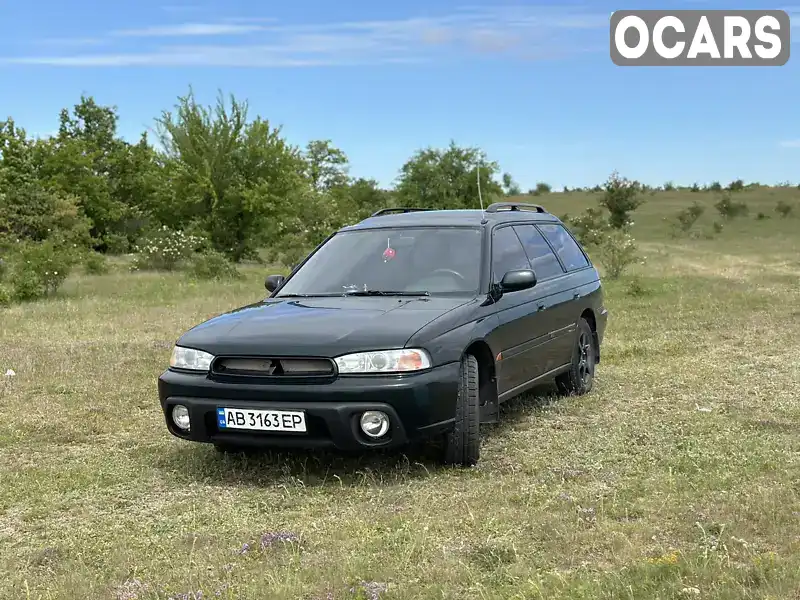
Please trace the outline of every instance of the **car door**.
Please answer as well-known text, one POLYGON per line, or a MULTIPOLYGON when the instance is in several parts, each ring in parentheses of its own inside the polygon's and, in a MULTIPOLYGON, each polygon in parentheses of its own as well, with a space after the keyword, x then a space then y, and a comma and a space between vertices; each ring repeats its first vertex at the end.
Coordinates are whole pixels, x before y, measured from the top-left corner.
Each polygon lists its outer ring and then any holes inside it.
POLYGON ((571 292, 565 294, 565 288, 569 288, 565 270, 552 248, 543 235, 532 223, 513 225, 522 244, 537 279, 536 290, 536 302, 537 314, 542 322, 542 327, 546 327, 548 337, 546 342, 537 347, 534 355, 530 360, 540 366, 537 370, 539 375, 549 372, 563 365, 563 351, 555 341, 570 326, 568 304, 571 299, 571 292))
POLYGON ((548 303, 550 308, 553 326, 551 350, 558 367, 571 361, 574 346, 577 324, 584 303, 581 298, 586 280, 586 271, 592 269, 592 265, 583 251, 563 225, 559 223, 540 223, 535 226, 541 233, 555 254, 565 273, 564 277, 560 278, 560 284, 557 289, 552 289, 553 294, 548 303))
MULTIPOLYGON (((499 394, 510 392, 545 372, 545 365, 539 358, 541 349, 549 340, 550 329, 546 319, 539 313, 538 304, 541 294, 540 288, 536 286, 529 289, 505 293, 493 306, 499 325, 492 334, 492 345, 500 349, 501 358, 496 367, 499 394)), ((493 283, 499 283, 507 271, 531 268, 526 252, 512 225, 500 225, 493 230, 491 238, 491 277, 493 283)))

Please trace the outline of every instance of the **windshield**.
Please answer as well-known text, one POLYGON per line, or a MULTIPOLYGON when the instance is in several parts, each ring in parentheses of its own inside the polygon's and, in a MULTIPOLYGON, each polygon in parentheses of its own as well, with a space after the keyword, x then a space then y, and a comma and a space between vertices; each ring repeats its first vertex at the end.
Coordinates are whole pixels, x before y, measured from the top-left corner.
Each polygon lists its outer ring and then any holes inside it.
POLYGON ((478 228, 436 228, 431 227, 349 231, 337 233, 315 253, 283 287, 277 297, 296 295, 333 295, 384 292, 414 294, 439 294, 472 295, 478 292, 480 276, 482 231, 478 228))

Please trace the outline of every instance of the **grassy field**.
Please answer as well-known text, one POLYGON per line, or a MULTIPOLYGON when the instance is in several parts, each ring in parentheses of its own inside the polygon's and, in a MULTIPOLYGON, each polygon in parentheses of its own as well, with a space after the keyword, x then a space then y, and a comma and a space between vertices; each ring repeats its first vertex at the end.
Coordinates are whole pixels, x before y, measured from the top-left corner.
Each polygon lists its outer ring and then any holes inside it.
MULTIPOLYGON (((480 466, 472 470, 442 469, 421 449, 409 455, 347 457, 314 453, 223 457, 207 446, 184 443, 167 434, 157 400, 156 379, 167 363, 172 343, 184 330, 206 317, 263 297, 264 269, 248 268, 246 280, 227 284, 193 283, 182 276, 116 271, 104 276, 71 276, 58 299, 0 310, 0 598, 63 600, 193 598, 255 599, 278 598, 642 598, 799 598, 800 586, 800 218, 778 219, 773 208, 779 197, 798 202, 799 190, 754 190, 735 195, 750 205, 750 215, 731 222, 715 238, 671 239, 664 220, 696 199, 709 207, 697 230, 710 232, 715 213, 711 194, 658 193, 635 213, 634 233, 647 261, 620 280, 606 283, 610 320, 595 392, 579 398, 526 397, 507 405, 501 424, 487 431, 480 466), (756 220, 759 210, 772 218, 756 220)), ((556 214, 575 214, 598 198, 584 193, 536 197, 556 214)))

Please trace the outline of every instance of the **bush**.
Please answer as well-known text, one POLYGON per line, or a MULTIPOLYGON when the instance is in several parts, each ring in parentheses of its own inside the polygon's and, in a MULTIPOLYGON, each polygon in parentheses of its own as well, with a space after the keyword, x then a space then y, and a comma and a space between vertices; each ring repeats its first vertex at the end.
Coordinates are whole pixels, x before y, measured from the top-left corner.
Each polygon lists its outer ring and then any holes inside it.
POLYGON ((230 262, 225 255, 214 250, 209 250, 201 254, 197 254, 193 257, 190 272, 193 277, 204 280, 214 280, 237 279, 242 276, 234 265, 230 262))
POLYGON ((181 231, 173 231, 166 226, 162 226, 159 230, 144 238, 134 248, 136 254, 132 266, 132 270, 163 270, 170 271, 183 267, 185 263, 191 259, 195 253, 204 249, 205 245, 204 239, 194 235, 188 235, 181 231))
POLYGON ((640 187, 638 183, 619 176, 615 171, 606 182, 604 188, 604 195, 599 204, 609 211, 609 225, 616 229, 625 229, 631 224, 629 214, 645 202, 640 196, 640 187))
POLYGON ((744 181, 740 179, 738 179, 731 182, 728 187, 728 190, 732 192, 740 191, 744 190, 745 186, 744 181))
POLYGON ((90 232, 90 222, 82 213, 75 198, 49 191, 35 182, 24 184, 12 191, 0 193, 0 235, 12 240, 38 242, 50 240, 60 243, 87 247, 91 241, 90 232))
POLYGON ((43 242, 28 242, 19 244, 13 257, 13 263, 8 273, 5 286, 12 300, 19 301, 29 301, 52 295, 60 288, 75 262, 75 255, 68 249, 57 245, 50 241, 43 242))
POLYGON ((97 252, 90 251, 87 255, 84 261, 84 269, 87 274, 100 275, 107 273, 109 269, 105 256, 97 252))
POLYGON ((577 217, 571 218, 567 215, 564 215, 561 220, 567 224, 580 243, 585 246, 599 245, 603 240, 605 235, 610 227, 608 221, 600 210, 592 207, 585 210, 583 214, 577 217))
POLYGON ((644 285, 639 277, 633 277, 629 282, 626 292, 627 295, 633 297, 641 297, 645 296, 650 295, 651 291, 644 285))
POLYGON ((634 240, 629 233, 618 229, 613 229, 604 235, 604 237, 598 248, 600 259, 607 271, 607 276, 611 279, 618 279, 628 267, 637 262, 642 262, 638 255, 638 250, 634 240))
POLYGON ((706 209, 695 201, 691 206, 682 210, 677 214, 676 219, 677 223, 676 224, 678 229, 683 232, 688 232, 702 215, 706 209))
POLYGON ((103 245, 107 254, 114 255, 121 255, 127 253, 132 249, 128 238, 128 236, 116 233, 107 233, 103 239, 103 245))
POLYGON ((775 209, 778 214, 783 218, 787 218, 792 212, 794 207, 790 204, 783 200, 780 200, 777 204, 775 209))
POLYGON ((759 212, 756 217, 757 220, 765 220, 769 218, 765 213, 761 212, 759 212))
POLYGON ((715 221, 712 226, 713 228, 713 233, 715 234, 719 234, 723 231, 724 227, 722 223, 715 221))
POLYGON ((552 189, 550 185, 544 182, 537 182, 535 189, 529 190, 529 194, 537 196, 544 194, 550 193, 552 189))
POLYGON ((0 284, 0 307, 9 306, 12 302, 12 290, 7 286, 3 284, 0 284))
POLYGON ((748 205, 744 202, 739 202, 733 201, 729 192, 723 192, 722 196, 718 202, 714 206, 722 217, 726 219, 730 219, 747 214, 748 210, 748 205))

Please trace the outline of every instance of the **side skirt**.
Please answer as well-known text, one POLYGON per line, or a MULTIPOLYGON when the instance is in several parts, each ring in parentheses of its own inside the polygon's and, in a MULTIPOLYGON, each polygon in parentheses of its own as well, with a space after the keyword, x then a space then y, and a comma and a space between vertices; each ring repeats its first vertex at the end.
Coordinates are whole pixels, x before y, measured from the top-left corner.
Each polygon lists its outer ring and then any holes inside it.
POLYGON ((529 381, 498 395, 498 403, 502 403, 507 401, 524 393, 535 386, 540 384, 545 380, 549 379, 569 370, 571 363, 567 363, 563 365, 540 375, 529 381))

